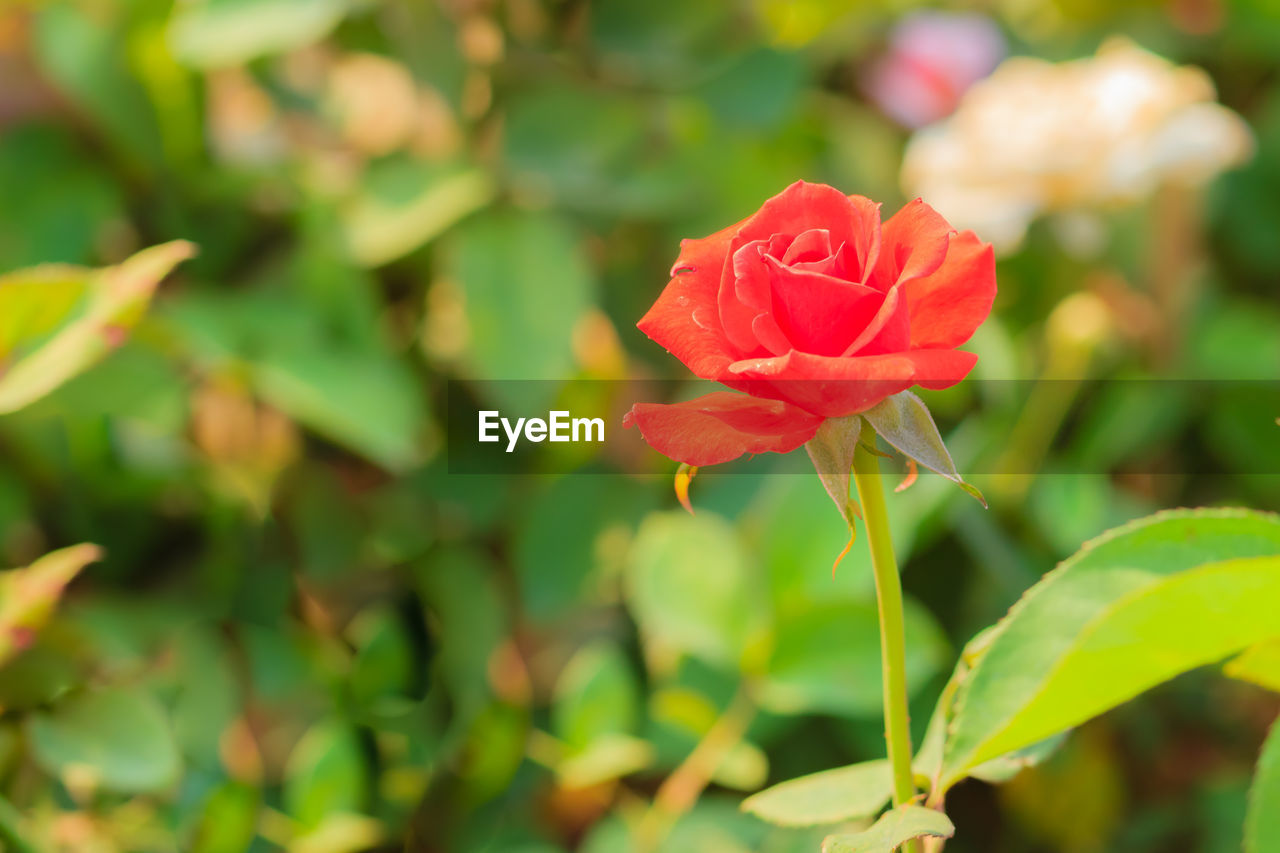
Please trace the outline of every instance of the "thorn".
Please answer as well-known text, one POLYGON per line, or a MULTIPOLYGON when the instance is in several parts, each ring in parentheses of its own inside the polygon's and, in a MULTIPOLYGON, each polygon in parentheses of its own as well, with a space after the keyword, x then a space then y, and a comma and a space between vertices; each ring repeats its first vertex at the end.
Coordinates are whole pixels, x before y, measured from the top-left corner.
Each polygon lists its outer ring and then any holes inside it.
POLYGON ((691 515, 695 514, 689 498, 689 486, 699 469, 695 466, 691 466, 686 463, 681 463, 675 475, 674 482, 674 489, 679 502, 691 515))
POLYGON ((902 482, 895 487, 894 492, 899 493, 904 492, 914 484, 918 477, 918 467, 915 459, 907 458, 907 472, 902 482))

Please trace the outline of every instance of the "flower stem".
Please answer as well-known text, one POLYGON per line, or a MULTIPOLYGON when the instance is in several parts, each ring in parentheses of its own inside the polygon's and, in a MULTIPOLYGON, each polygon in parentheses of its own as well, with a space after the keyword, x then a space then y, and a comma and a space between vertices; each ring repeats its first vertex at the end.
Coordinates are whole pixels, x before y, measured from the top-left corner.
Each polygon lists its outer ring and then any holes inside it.
MULTIPOLYGON (((893 775, 893 805, 898 806, 909 803, 916 795, 912 767, 912 748, 909 724, 905 666, 905 637, 902 590, 888 524, 888 515, 877 457, 860 442, 856 449, 853 462, 853 476, 864 517, 876 586, 881 638, 882 679, 887 749, 893 775)), ((920 846, 916 840, 904 845, 903 850, 918 853, 920 846)))

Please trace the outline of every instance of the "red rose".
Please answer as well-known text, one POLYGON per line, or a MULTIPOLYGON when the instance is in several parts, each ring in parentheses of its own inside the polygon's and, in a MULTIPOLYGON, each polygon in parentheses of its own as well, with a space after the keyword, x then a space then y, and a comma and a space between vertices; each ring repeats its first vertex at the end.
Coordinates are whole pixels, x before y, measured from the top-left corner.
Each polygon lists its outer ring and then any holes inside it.
POLYGON ((962 380, 976 362, 976 355, 958 350, 988 315, 996 290, 993 250, 970 232, 956 232, 938 213, 918 199, 881 224, 878 204, 860 196, 846 196, 830 186, 800 181, 768 201, 754 215, 706 238, 684 240, 668 286, 637 326, 687 365, 697 375, 749 393, 749 397, 719 392, 677 405, 637 403, 623 422, 637 425, 650 445, 671 458, 696 466, 725 462, 747 453, 792 451, 810 439, 824 419, 864 412, 887 397, 917 385, 936 390, 962 380))

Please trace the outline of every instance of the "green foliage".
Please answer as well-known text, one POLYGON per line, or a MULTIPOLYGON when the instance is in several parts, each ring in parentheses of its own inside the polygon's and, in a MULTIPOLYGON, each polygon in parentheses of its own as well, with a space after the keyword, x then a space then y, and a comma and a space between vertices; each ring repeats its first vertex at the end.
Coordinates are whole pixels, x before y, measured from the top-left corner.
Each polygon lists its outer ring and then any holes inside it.
POLYGON ((161 280, 179 263, 194 253, 193 245, 180 241, 145 250, 119 266, 97 271, 62 267, 37 269, 31 274, 13 274, 0 280, 0 307, 14 312, 20 322, 6 325, 0 338, 0 358, 11 361, 0 373, 0 414, 12 412, 31 404, 104 356, 115 341, 137 323, 161 280), (82 302, 83 308, 73 313, 72 308, 82 302))
POLYGON ((1237 650, 1275 635, 1273 597, 1280 593, 1280 520, 1271 515, 1233 511, 1179 511, 1161 514, 1101 536, 1031 589, 985 640, 969 673, 963 676, 951 715, 942 769, 944 790, 985 761, 1027 746, 1084 721, 1183 671, 1218 660, 1237 650))
MULTIPOLYGON (((633 327, 663 286, 681 240, 721 229, 800 176, 873 197, 896 211, 905 131, 866 96, 868 78, 905 4, 699 0, 465 3, 333 0, 20 0, 0 10, 0 568, 0 616, 0 845, 17 850, 349 852, 405 848, 476 853, 814 853, 828 834, 853 832, 887 803, 875 595, 863 540, 830 573, 853 513, 840 443, 811 443, 823 482, 799 459, 756 458, 734 473, 703 470, 693 488, 697 518, 676 511, 667 466, 652 452, 578 446, 537 476, 452 474, 446 422, 453 393, 529 416, 594 397, 614 439, 625 406, 689 375, 633 327)), ((906 593, 907 673, 915 729, 917 782, 936 807, 946 786, 968 776, 1005 785, 949 795, 961 832, 946 850, 1238 848, 1249 775, 1280 674, 1266 620, 1278 537, 1266 516, 1168 515, 1110 535, 1037 585, 1040 573, 1091 536, 1165 506, 1277 505, 1276 379, 1280 101, 1271 68, 1278 32, 1263 0, 1235 0, 1217 17, 1193 9, 1058 2, 1051 9, 987 8, 1020 54, 1077 57, 1114 31, 1211 72, 1223 101, 1251 122, 1259 154, 1197 195, 1178 192, 1098 215, 1093 256, 1058 238, 1081 223, 1046 222, 1000 264, 996 314, 965 347, 980 355, 973 379, 924 397, 936 423, 903 396, 867 416, 890 446, 922 462, 921 477, 888 503, 906 593), (1028 410, 1023 387, 989 379, 1039 377, 1063 356, 1045 318, 1080 293, 1101 304, 1105 329, 1052 424, 1028 410), (1012 478, 999 465, 1020 423, 1043 445, 1012 478), (1221 670, 1183 676, 1090 723, 1083 722, 1180 671, 1233 655, 1221 670), (960 472, 992 498, 988 513, 955 493, 960 472), (954 648, 992 622, 1000 627, 970 643, 944 685, 954 648)), ((1254 851, 1266 850, 1271 778, 1259 772, 1247 827, 1254 851)), ((1275 767, 1273 734, 1260 768, 1275 767)))
POLYGON ((69 788, 92 790, 99 788, 127 793, 162 791, 178 782, 181 765, 179 753, 163 709, 151 695, 141 689, 113 688, 88 692, 70 699, 51 711, 37 713, 27 721, 28 735, 34 758, 43 769, 61 779, 69 788))
POLYGON ((889 811, 867 830, 856 834, 830 836, 823 842, 822 853, 890 853, 911 839, 926 837, 950 837, 954 832, 954 826, 944 813, 909 804, 889 811))
POLYGON ((765 820, 785 826, 830 824, 848 820, 860 820, 872 818, 889 802, 892 786, 892 775, 888 760, 876 760, 811 774, 781 783, 743 800, 743 809, 765 820))
POLYGON ((1246 853, 1262 853, 1280 844, 1280 726, 1273 725, 1271 731, 1263 745, 1249 797, 1249 810, 1246 818, 1244 846, 1246 853))

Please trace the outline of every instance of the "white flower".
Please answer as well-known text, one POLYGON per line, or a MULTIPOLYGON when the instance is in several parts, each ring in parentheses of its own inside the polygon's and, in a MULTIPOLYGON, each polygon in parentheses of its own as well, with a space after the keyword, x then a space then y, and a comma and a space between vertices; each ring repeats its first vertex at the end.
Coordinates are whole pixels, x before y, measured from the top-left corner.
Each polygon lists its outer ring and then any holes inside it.
POLYGON ((992 75, 969 90, 950 119, 915 133, 907 148, 901 177, 907 192, 924 198, 958 228, 969 228, 1004 251, 1018 246, 1031 220, 1042 213, 1085 209, 1136 202, 1166 182, 1197 185, 1250 156, 1253 141, 1244 119, 1216 102, 1213 84, 1202 69, 1174 65, 1124 39, 1114 38, 1102 45, 1094 57, 1060 63, 1019 56, 1003 62, 992 75))

